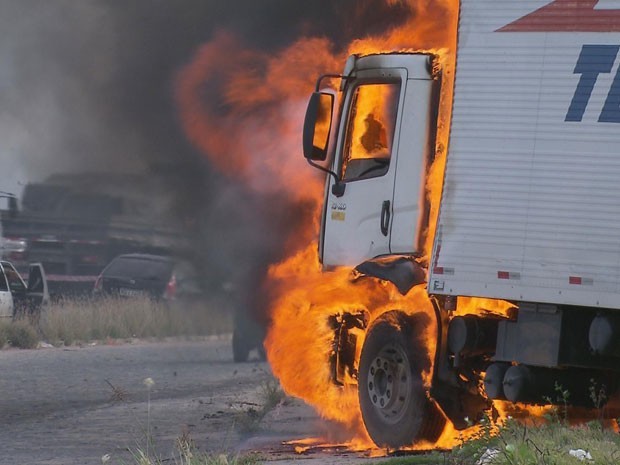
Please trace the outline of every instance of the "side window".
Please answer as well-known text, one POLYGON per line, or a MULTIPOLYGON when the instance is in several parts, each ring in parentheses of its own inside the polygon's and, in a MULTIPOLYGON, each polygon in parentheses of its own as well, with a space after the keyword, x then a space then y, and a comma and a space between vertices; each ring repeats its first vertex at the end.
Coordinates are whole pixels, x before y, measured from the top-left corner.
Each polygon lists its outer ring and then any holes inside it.
POLYGON ((14 268, 10 266, 3 265, 4 270, 7 278, 9 287, 12 292, 22 292, 26 290, 26 287, 22 279, 14 268))
POLYGON ((343 154, 342 179, 346 181, 371 178, 381 176, 387 173, 392 155, 392 144, 398 109, 400 90, 400 83, 375 83, 361 84, 355 88, 350 102, 343 154))
POLYGON ((5 274, 1 266, 0 267, 0 292, 5 292, 9 290, 6 279, 5 274))

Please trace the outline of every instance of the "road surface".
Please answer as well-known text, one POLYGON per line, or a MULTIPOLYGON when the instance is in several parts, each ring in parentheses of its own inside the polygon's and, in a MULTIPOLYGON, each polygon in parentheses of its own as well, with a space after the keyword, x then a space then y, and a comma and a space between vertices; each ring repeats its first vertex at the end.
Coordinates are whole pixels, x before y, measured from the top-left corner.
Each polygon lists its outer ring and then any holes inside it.
POLYGON ((283 444, 283 441, 322 436, 331 427, 317 417, 311 409, 298 400, 290 399, 280 404, 259 422, 252 411, 259 411, 273 382, 268 364, 263 362, 233 364, 229 337, 198 340, 155 342, 136 341, 115 345, 0 351, 0 464, 56 465, 101 464, 104 456, 109 456, 109 464, 137 464, 132 455, 143 451, 174 463, 177 438, 189 439, 198 450, 212 454, 228 454, 258 452, 264 462, 322 464, 348 464, 369 462, 363 455, 336 448, 312 448, 300 456, 295 454, 295 444, 283 444))

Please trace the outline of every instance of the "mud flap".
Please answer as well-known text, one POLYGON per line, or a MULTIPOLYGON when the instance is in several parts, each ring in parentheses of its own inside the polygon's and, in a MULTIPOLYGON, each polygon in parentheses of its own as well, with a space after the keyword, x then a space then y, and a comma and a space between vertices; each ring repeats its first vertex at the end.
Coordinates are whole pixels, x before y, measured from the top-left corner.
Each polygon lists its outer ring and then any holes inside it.
POLYGON ((419 262, 417 258, 413 256, 385 256, 366 261, 357 266, 354 270, 361 276, 370 276, 384 281, 388 281, 395 285, 398 290, 402 295, 406 295, 410 289, 417 285, 426 282, 426 270, 423 264, 419 262))
POLYGON ((357 336, 353 329, 365 330, 368 326, 369 316, 365 309, 355 313, 345 312, 341 314, 333 315, 329 317, 328 323, 335 333, 329 358, 331 379, 333 383, 339 386, 343 386, 354 380, 356 381, 358 376, 358 370, 355 364, 357 344, 357 336))

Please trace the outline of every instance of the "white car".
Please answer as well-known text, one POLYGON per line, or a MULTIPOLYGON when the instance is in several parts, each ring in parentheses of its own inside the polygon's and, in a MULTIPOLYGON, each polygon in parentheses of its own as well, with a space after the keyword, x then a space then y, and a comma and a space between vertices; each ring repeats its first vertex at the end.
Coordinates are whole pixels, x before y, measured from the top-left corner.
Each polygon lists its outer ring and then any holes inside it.
POLYGON ((27 284, 11 263, 7 261, 0 261, 0 317, 8 317, 13 318, 23 315, 35 315, 39 312, 43 305, 47 303, 49 299, 49 295, 44 271, 41 264, 30 264, 28 280, 27 284))

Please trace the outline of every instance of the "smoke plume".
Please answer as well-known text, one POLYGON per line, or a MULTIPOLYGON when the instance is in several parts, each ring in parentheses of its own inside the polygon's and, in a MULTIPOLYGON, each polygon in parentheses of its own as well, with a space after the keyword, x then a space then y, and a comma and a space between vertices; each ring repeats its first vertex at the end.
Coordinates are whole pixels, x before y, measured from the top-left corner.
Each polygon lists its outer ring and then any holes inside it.
POLYGON ((283 67, 267 66, 269 57, 298 55, 298 65, 307 70, 303 78, 311 84, 320 72, 340 71, 341 57, 350 41, 375 34, 406 21, 411 9, 404 1, 362 0, 295 2, 287 0, 238 1, 190 0, 180 2, 133 0, 123 2, 58 0, 0 0, 0 132, 1 190, 19 192, 26 182, 40 181, 55 173, 105 172, 141 174, 159 179, 162 191, 170 198, 174 219, 196 237, 195 251, 209 284, 216 288, 232 279, 238 288, 257 289, 263 270, 285 252, 289 232, 312 220, 313 200, 302 195, 296 198, 282 192, 273 177, 304 168, 298 146, 269 139, 268 125, 287 125, 288 142, 297 141, 306 95, 292 95, 277 83, 300 74, 283 67), (195 133, 184 131, 175 88, 182 70, 201 52, 206 57, 195 72, 199 73, 201 94, 194 103, 208 109, 209 124, 196 123, 195 133), (244 152, 256 152, 240 177, 221 154, 242 143, 244 152), (239 106, 239 96, 223 85, 230 79, 235 79, 244 95, 253 94, 256 99, 239 106), (313 47, 327 48, 334 58, 327 69, 320 69, 327 64, 313 59, 313 47), (208 62, 209 47, 225 51, 227 62, 208 62), (217 131, 220 142, 205 144, 199 141, 217 131), (277 164, 261 156, 262 152, 277 150, 277 164), (241 123, 252 137, 240 137, 235 131, 241 123), (280 110, 273 116, 264 119, 263 112, 276 106, 280 110), (301 50, 298 44, 301 37, 309 38, 301 50))

